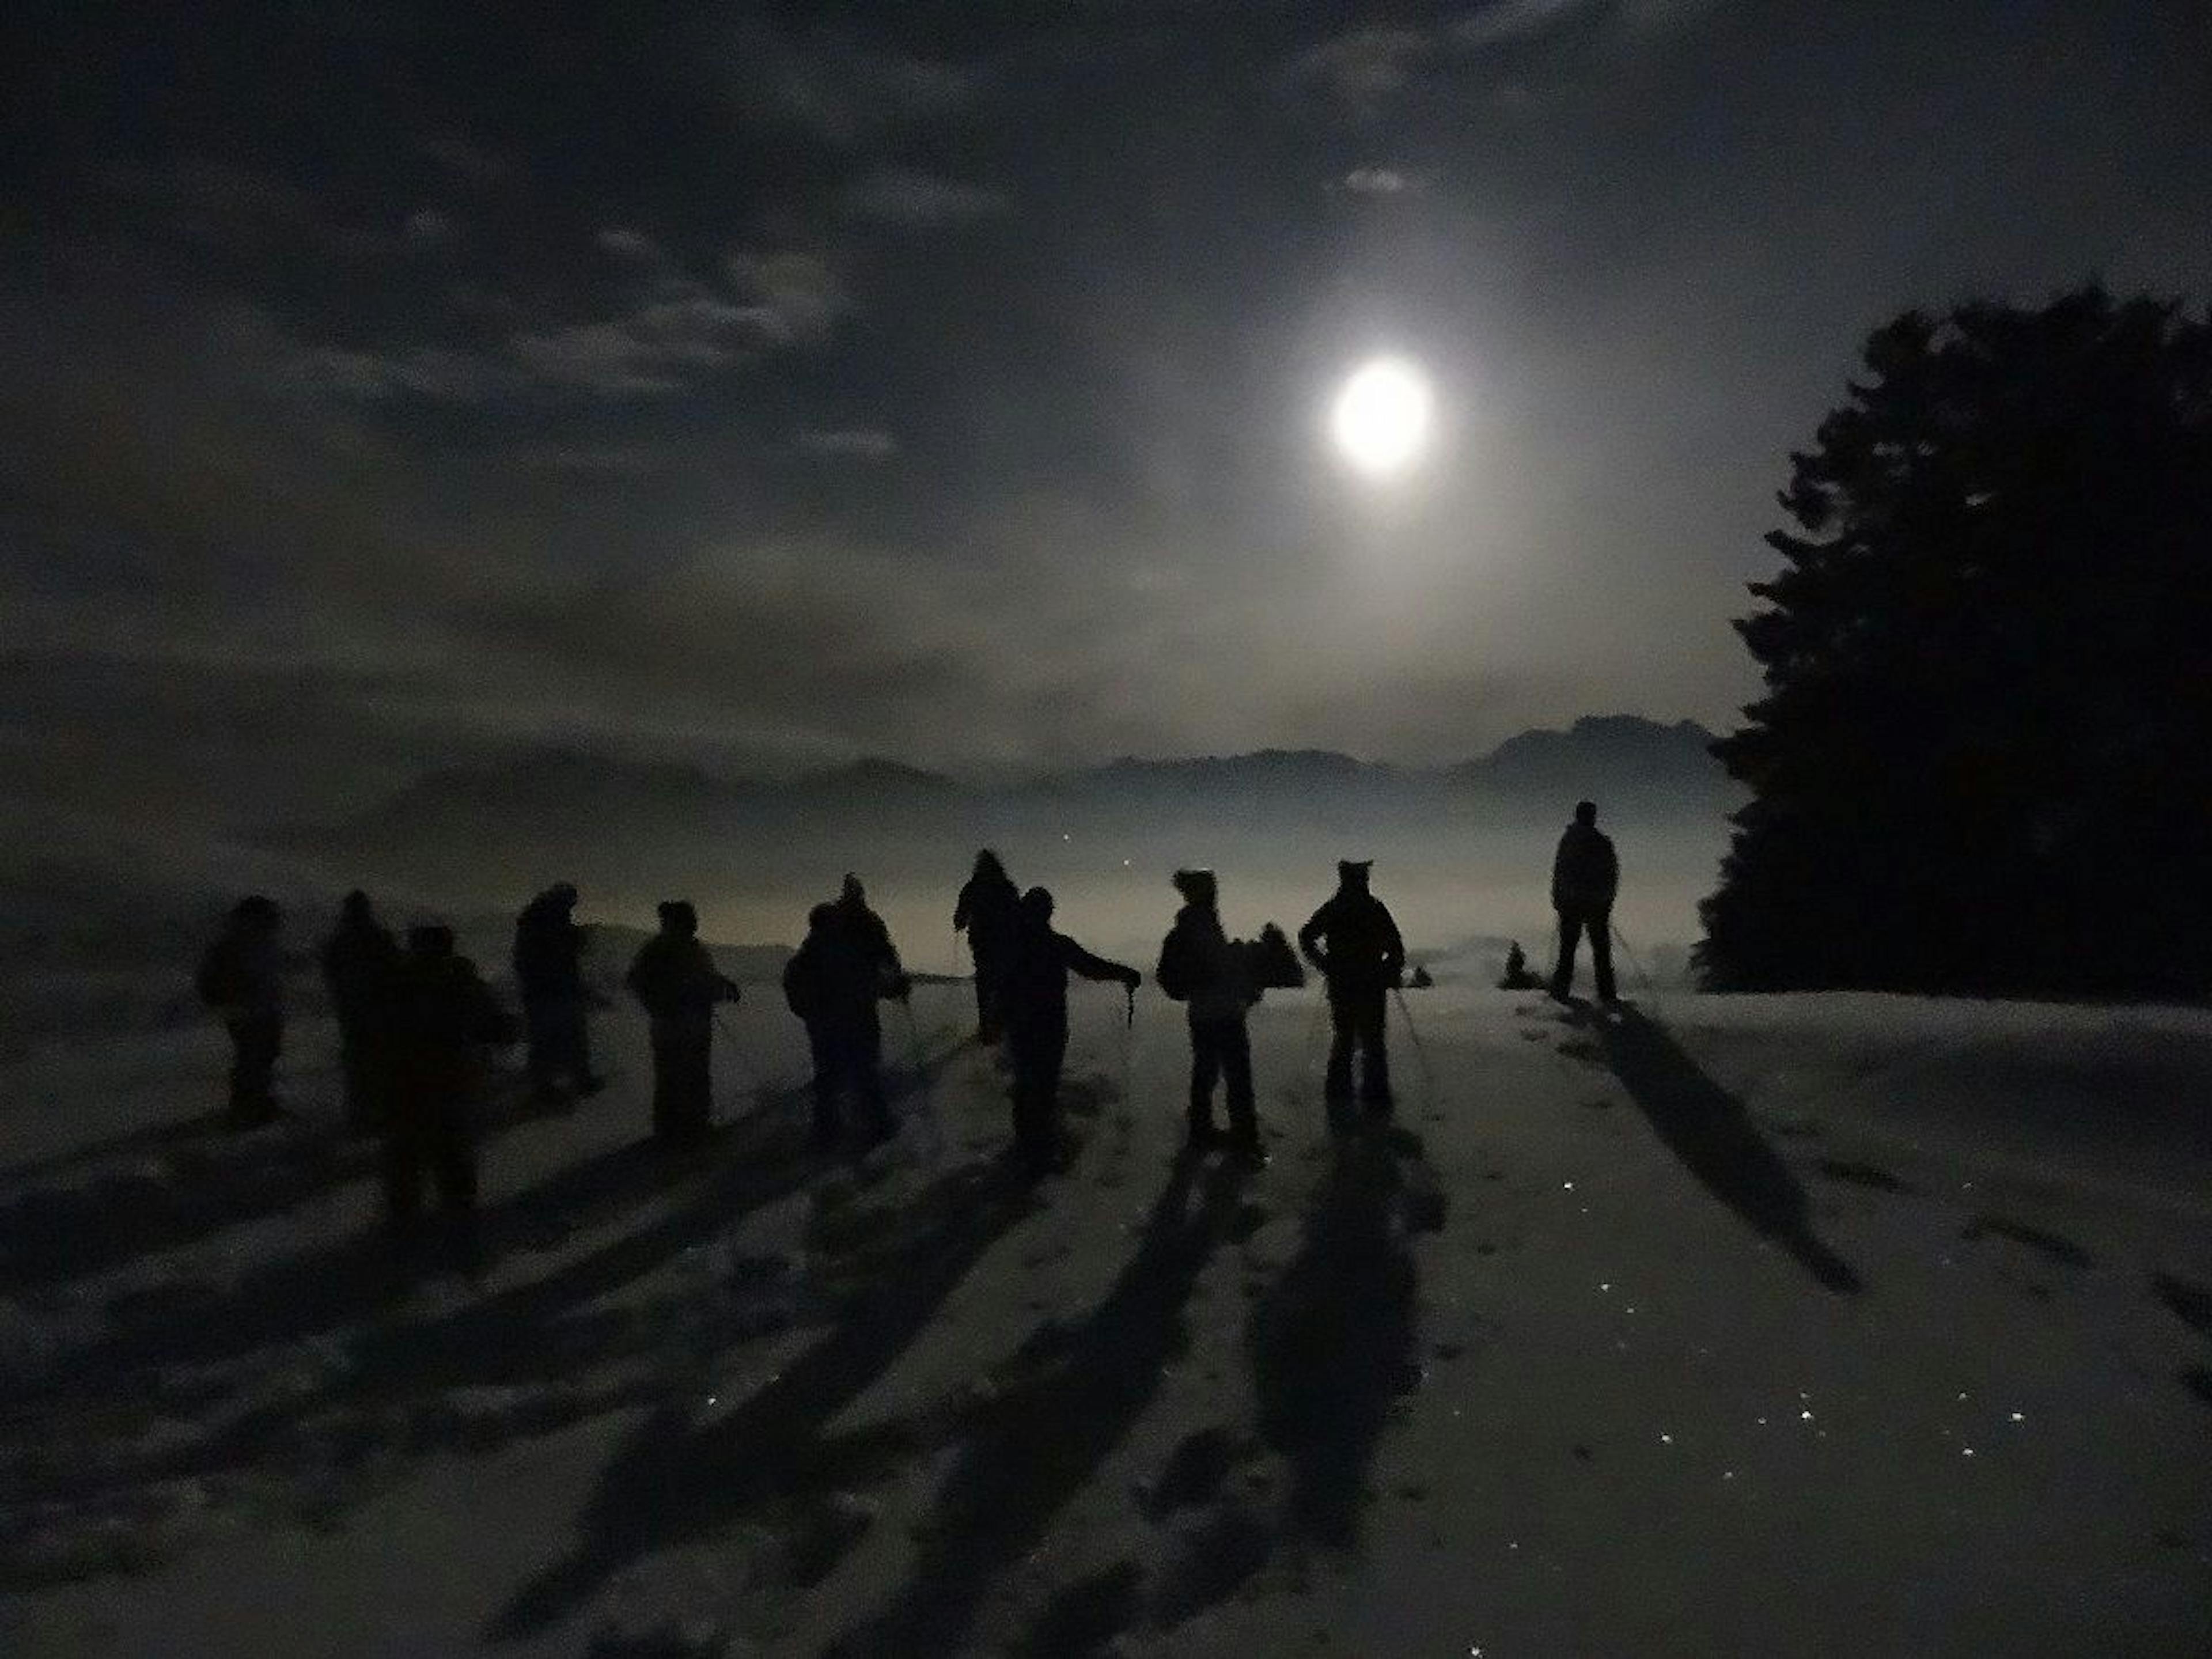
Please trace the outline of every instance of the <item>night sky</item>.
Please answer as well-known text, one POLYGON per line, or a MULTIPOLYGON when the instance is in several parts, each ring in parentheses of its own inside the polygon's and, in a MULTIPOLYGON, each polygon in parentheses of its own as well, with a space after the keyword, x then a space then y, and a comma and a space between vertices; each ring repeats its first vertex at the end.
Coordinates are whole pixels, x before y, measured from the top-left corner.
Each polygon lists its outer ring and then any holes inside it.
POLYGON ((1288 745, 1418 763, 1471 756, 1523 727, 1613 710, 1727 725, 1756 683, 1729 624, 1763 573, 1787 457, 1839 395, 1867 330, 1901 308, 1987 294, 2033 301, 2088 278, 2202 301, 2212 289, 2212 8, 2191 2, 1525 0, 1412 5, 1127 0, 561 6, 53 7, 9 73, 0 329, 0 719, 15 808, 140 802, 180 815, 335 811, 437 763, 486 762, 546 742, 766 770, 876 754, 965 771, 1288 745), (1423 464, 1387 484, 1348 471, 1325 439, 1333 387, 1378 350, 1426 366, 1440 422, 1423 464))

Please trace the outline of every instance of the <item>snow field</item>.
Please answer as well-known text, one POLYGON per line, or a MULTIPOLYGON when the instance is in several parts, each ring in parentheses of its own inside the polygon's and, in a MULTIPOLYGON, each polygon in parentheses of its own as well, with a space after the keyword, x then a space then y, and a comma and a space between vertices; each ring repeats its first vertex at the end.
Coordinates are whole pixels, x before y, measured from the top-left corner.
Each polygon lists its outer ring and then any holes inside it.
MULTIPOLYGON (((182 1129, 220 1091, 220 1036, 106 1036, 9 1065, 0 1120, 0 1352, 9 1396, 0 1456, 0 1641, 13 1653, 1028 1653, 2198 1652, 2212 1605, 2212 1492, 2200 1475, 2212 1389, 2212 1249, 2203 1223, 2212 1021, 2201 1013, 1968 1006, 1878 998, 1667 999, 1614 1023, 1527 995, 1456 989, 1407 994, 1421 1049, 1394 1010, 1396 1123, 1333 1137, 1317 1100, 1322 1041, 1311 993, 1269 997, 1253 1028, 1271 1168, 1251 1178, 1178 1156, 1185 1050, 1178 1012, 1151 997, 1125 1036, 1119 993, 1078 989, 1065 1103, 1082 1151, 1067 1176, 1025 1189, 997 1163, 1007 1114, 990 1056, 956 1043, 973 1012, 964 987, 925 987, 915 1007, 930 1088, 902 1090, 901 1140, 860 1166, 804 1155, 800 1033, 761 986, 717 1043, 724 1133, 710 1158, 674 1164, 647 1147, 642 1024, 622 1010, 599 1020, 616 1084, 564 1115, 500 1122, 483 1146, 489 1272, 388 1298, 374 1249, 373 1162, 336 1137, 328 1033, 307 1024, 281 1071, 306 1121, 234 1139, 182 1129)), ((910 1065, 906 1024, 887 1010, 886 1058, 910 1065)))

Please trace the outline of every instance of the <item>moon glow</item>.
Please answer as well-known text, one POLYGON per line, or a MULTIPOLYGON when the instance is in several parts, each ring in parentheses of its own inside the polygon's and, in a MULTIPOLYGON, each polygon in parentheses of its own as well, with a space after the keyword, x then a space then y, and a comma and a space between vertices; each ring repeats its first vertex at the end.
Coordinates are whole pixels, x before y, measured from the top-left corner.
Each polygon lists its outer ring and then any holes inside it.
POLYGON ((1431 422, 1434 399, 1428 382, 1416 365, 1400 358, 1384 357, 1364 363, 1347 379, 1337 394, 1330 416, 1330 430, 1338 449, 1354 468, 1370 477, 1385 478, 1401 472, 1417 459, 1425 446, 1431 422))

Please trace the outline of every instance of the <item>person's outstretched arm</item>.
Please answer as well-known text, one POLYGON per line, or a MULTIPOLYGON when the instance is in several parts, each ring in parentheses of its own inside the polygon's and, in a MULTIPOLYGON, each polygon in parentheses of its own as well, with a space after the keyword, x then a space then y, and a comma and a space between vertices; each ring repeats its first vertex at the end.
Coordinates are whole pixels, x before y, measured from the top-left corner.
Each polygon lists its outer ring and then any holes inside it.
POLYGON ((1141 975, 1134 969, 1094 956, 1067 936, 1057 935, 1062 963, 1067 969, 1091 981, 1119 982, 1133 989, 1141 982, 1141 975))

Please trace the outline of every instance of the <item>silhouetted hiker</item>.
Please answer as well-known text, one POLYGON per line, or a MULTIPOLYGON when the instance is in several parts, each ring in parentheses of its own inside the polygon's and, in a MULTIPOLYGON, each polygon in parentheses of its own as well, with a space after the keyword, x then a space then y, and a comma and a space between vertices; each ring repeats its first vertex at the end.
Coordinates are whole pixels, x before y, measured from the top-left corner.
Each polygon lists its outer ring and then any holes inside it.
POLYGON ((1217 879, 1208 869, 1177 871, 1173 883, 1186 902, 1164 940, 1155 977, 1164 994, 1187 1004, 1193 1058, 1188 1112, 1189 1144, 1199 1150, 1223 1144, 1212 1115, 1212 1097, 1216 1079, 1225 1077, 1230 1147, 1246 1162, 1257 1166, 1267 1161, 1257 1132, 1246 1014, 1261 996, 1248 967, 1247 952, 1227 939, 1218 915, 1217 879))
POLYGON ((1559 925, 1559 956, 1550 987, 1552 996, 1565 1000, 1571 988, 1578 936, 1587 929, 1599 998, 1609 1003, 1617 999, 1611 957, 1610 912, 1618 886, 1618 861, 1612 841, 1595 828, 1596 806, 1584 800, 1575 807, 1574 817, 1559 842, 1552 875, 1552 898, 1559 925))
POLYGON ((1523 990, 1540 988, 1542 982, 1528 971, 1525 952, 1516 941, 1510 941, 1503 974, 1498 988, 1508 990, 1523 990))
POLYGON ((975 988, 978 1015, 977 1041, 987 1043, 999 1040, 1004 1022, 998 1000, 1006 957, 1018 923, 1019 896, 996 854, 986 848, 977 854, 972 875, 958 894, 952 922, 956 932, 967 932, 975 965, 975 988))
POLYGON ((1339 860, 1340 889, 1317 909, 1298 933, 1299 949, 1325 977, 1334 1033, 1324 1085, 1324 1098, 1334 1107, 1352 1098, 1352 1056, 1355 1045, 1362 1053, 1361 1099, 1378 1116, 1391 1109, 1386 1024, 1388 993, 1399 984, 1406 954, 1401 933, 1388 908, 1368 890, 1372 860, 1339 860))
POLYGON ((593 999, 584 983, 580 967, 586 934, 572 919, 579 893, 574 885, 563 881, 539 894, 519 914, 515 929, 513 962, 523 1006, 528 1045, 528 1071, 534 1095, 540 1104, 551 1104, 560 1098, 559 1084, 565 1079, 579 1096, 592 1094, 605 1085, 590 1062, 587 1010, 593 999))
POLYGON ((672 1141, 696 1140, 706 1135, 711 1121, 711 1050, 714 1011, 718 1002, 739 1000, 739 987, 717 969, 706 946, 698 940, 696 911, 689 902, 672 901, 658 905, 661 931, 639 948, 625 983, 649 1014, 654 1073, 653 1115, 654 1134, 672 1141))
POLYGON ((848 872, 843 877, 839 897, 833 905, 839 928, 844 931, 854 948, 876 972, 881 984, 896 987, 881 994, 903 1001, 908 994, 908 982, 884 921, 867 905, 864 886, 857 876, 848 872))
POLYGON ((1070 972, 1094 981, 1119 982, 1132 992, 1142 982, 1138 970, 1095 956, 1051 927, 1054 900, 1048 890, 1036 886, 1022 896, 1006 964, 1001 1005, 1013 1073, 1012 1099, 1016 1152, 1026 1170, 1034 1175, 1048 1173, 1055 1166, 1057 1094, 1068 1035, 1066 981, 1070 972))
MULTIPOLYGON (((809 935, 784 969, 783 984, 787 1005, 806 1024, 813 1066, 813 1137, 817 1146, 834 1145, 842 1132, 841 1095, 848 1091, 858 1097, 866 1133, 872 1143, 890 1138, 895 1132, 880 1079, 881 1033, 877 1003, 883 997, 903 995, 908 987, 885 931, 862 899, 817 905, 810 914, 809 935)), ((859 887, 848 878, 848 896, 859 887)))
POLYGON ((354 1131, 374 1131, 380 1127, 387 1108, 391 1083, 389 1030, 400 950, 392 933, 377 921, 367 894, 354 889, 343 900, 338 924, 321 949, 320 966, 340 1036, 345 1121, 354 1131))
POLYGON ((394 1247, 404 1261, 413 1258, 421 1243, 418 1229, 423 1176, 428 1174, 450 1228, 448 1242, 459 1266, 473 1266, 477 1245, 474 1210, 477 1182, 473 1113, 485 1085, 487 1049, 514 1042, 516 1025, 467 959, 455 954, 452 929, 434 925, 412 927, 397 972, 392 1028, 394 1085, 384 1131, 383 1174, 388 1221, 394 1247))
POLYGON ((222 1018, 234 1048, 228 1084, 228 1122, 234 1127, 251 1127, 270 1122, 279 1115, 272 1090, 273 1068, 281 1050, 283 1019, 283 961, 279 941, 283 918, 279 907, 267 896, 254 895, 240 899, 231 910, 223 930, 202 957, 194 981, 198 995, 222 1018))

